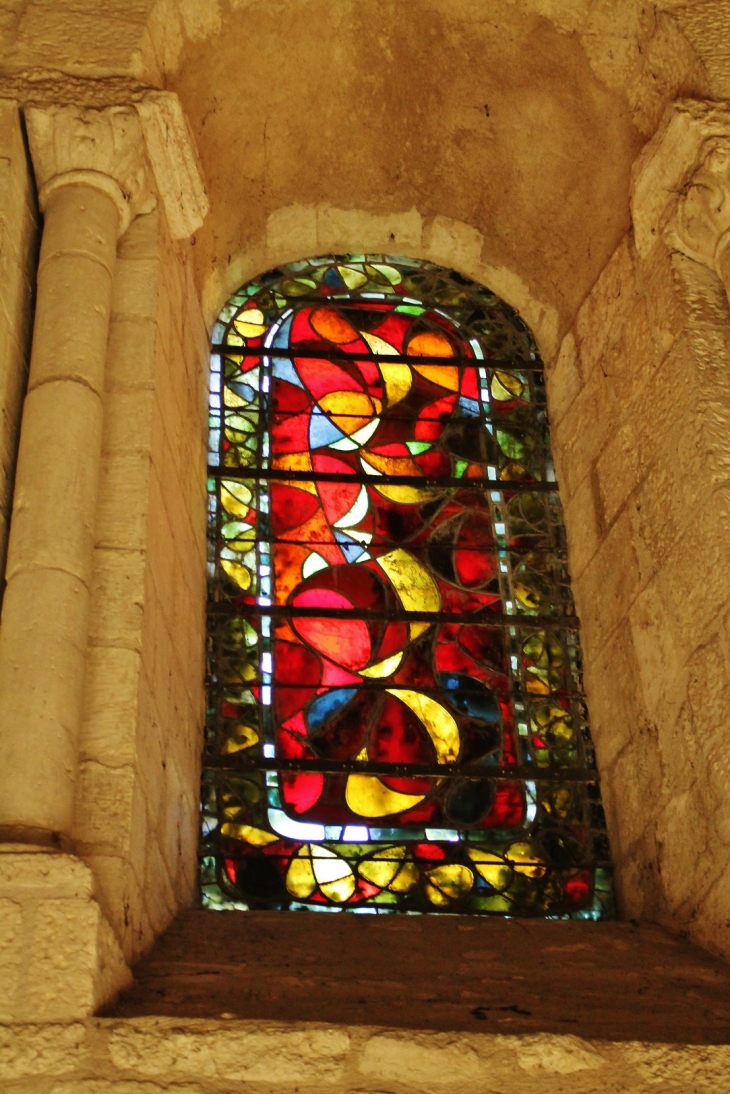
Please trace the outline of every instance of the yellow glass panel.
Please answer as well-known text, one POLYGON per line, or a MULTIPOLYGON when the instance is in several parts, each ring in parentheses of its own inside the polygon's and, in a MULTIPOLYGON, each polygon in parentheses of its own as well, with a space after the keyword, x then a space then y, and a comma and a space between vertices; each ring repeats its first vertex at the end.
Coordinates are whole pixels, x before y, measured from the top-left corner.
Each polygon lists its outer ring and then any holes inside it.
POLYGON ((250 510, 250 505, 252 498, 252 492, 245 484, 229 480, 222 480, 221 485, 221 503, 226 512, 244 521, 250 510))
POLYGON ((502 891, 508 888, 512 879, 512 871, 502 856, 482 849, 471 847, 467 852, 479 875, 497 890, 502 891))
POLYGON ((308 450, 303 452, 290 453, 274 457, 272 461, 272 467, 279 470, 302 471, 312 471, 311 453, 308 450))
POLYGON ((348 391, 336 391, 328 393, 319 400, 319 404, 329 416, 338 429, 348 435, 356 432, 368 424, 374 415, 380 412, 382 405, 379 400, 372 398, 364 392, 348 391))
POLYGON ((367 275, 363 272, 347 266, 338 266, 337 269, 344 282, 348 289, 353 290, 357 290, 367 283, 368 279, 367 275))
POLYGON ((547 677, 548 675, 546 671, 530 667, 526 671, 525 687, 530 694, 542 696, 546 696, 550 694, 550 688, 547 677))
POLYGON ((430 883, 425 886, 429 900, 438 906, 443 906, 453 900, 459 899, 469 893, 473 885, 474 880, 472 872, 467 866, 460 864, 445 864, 428 871, 426 875, 430 883))
POLYGON ((288 296, 301 296, 309 294, 312 291, 317 289, 317 285, 313 280, 306 278, 299 278, 295 279, 287 279, 281 285, 281 292, 288 296))
POLYGON ((418 880, 418 868, 412 860, 409 851, 403 846, 391 846, 376 851, 371 858, 363 860, 359 865, 358 869, 361 876, 372 883, 382 888, 389 888, 393 891, 402 892, 408 892, 418 880))
POLYGON ((407 485, 380 484, 374 483, 375 489, 384 497, 401 504, 418 504, 436 497, 441 491, 427 487, 419 487, 407 485))
POLYGON ((409 624, 410 639, 412 641, 428 630, 431 624, 425 622, 413 622, 409 624))
POLYGON ((406 689, 395 689, 385 689, 410 708, 424 725, 434 745, 438 763, 448 763, 457 761, 460 747, 460 736, 457 722, 453 717, 442 705, 432 698, 419 692, 406 689))
POLYGON ((221 565, 226 574, 244 591, 248 590, 251 584, 252 576, 250 570, 243 565, 232 561, 223 559, 221 565))
POLYGON ((399 355, 398 349, 378 336, 364 331, 360 331, 360 335, 375 355, 380 356, 388 356, 399 355))
POLYGON ((419 869, 416 863, 411 861, 405 861, 400 870, 389 886, 389 889, 394 892, 408 892, 418 883, 419 875, 419 869))
POLYGON ((491 384, 491 393, 493 398, 498 401, 510 401, 515 398, 520 398, 524 390, 524 384, 515 376, 499 370, 494 373, 491 384))
POLYGON ((239 315, 234 321, 233 325, 238 332, 244 337, 257 337, 263 334, 266 329, 265 318, 262 311, 256 308, 248 308, 239 315))
POLYGON ((236 824, 229 822, 225 822, 221 827, 221 834, 226 837, 244 841, 254 846, 263 846, 277 841, 280 837, 269 832, 247 825, 236 824))
POLYGON ((236 521, 227 523, 222 526, 221 533, 223 537, 226 541, 226 545, 233 550, 243 552, 250 550, 254 543, 255 539, 255 530, 252 525, 236 521))
POLYGON ((338 312, 330 308, 323 307, 315 310, 310 317, 310 322, 314 330, 323 338, 335 344, 340 345, 350 343, 358 339, 358 333, 346 319, 338 312))
POLYGON ((513 863, 515 872, 530 878, 541 878, 546 872, 547 868, 535 845, 528 841, 519 841, 510 845, 506 852, 505 857, 508 861, 513 863))
POLYGON ((413 380, 411 366, 401 363, 377 362, 384 383, 388 405, 392 407, 404 398, 410 390, 413 380))
POLYGON ((228 407, 240 407, 249 405, 250 401, 237 394, 227 386, 224 386, 223 397, 224 405, 228 407))
POLYGON ((350 809, 359 816, 368 817, 383 817, 406 810, 420 803, 426 794, 414 795, 401 793, 388 788, 375 775, 349 775, 346 786, 346 801, 350 809))
POLYGON ((402 280, 402 274, 398 270, 391 266, 380 264, 372 264, 365 267, 366 271, 370 274, 371 278, 381 284, 389 283, 394 286, 400 284, 402 280))
POLYGON ((257 731, 251 727, 243 724, 238 724, 233 730, 224 743, 222 748, 223 754, 229 754, 244 750, 252 746, 258 742, 259 738, 257 731))
POLYGON ((407 352, 409 356, 432 357, 441 357, 448 358, 454 356, 453 347, 445 335, 436 331, 428 331, 416 335, 408 344, 407 352))
POLYGON ((342 858, 326 848, 315 844, 310 847, 312 859, 312 867, 314 876, 323 894, 335 902, 344 902, 353 894, 356 884, 356 880, 349 864, 342 858))
POLYGON ((367 668, 360 671, 360 675, 370 678, 384 678, 393 674, 399 666, 403 657, 403 651, 399 651, 385 659, 367 668))
POLYGON ((377 562, 387 575, 404 607, 408 611, 439 612, 441 605, 441 599, 437 585, 426 569, 411 555, 404 548, 397 548, 392 551, 377 558, 377 562))
POLYGON ((297 851, 288 868, 286 878, 286 888, 291 895, 302 899, 308 898, 315 890, 317 886, 313 870, 311 858, 311 850, 309 845, 304 845, 297 851))
POLYGON ((512 911, 512 905, 511 900, 507 896, 500 894, 495 895, 480 899, 479 908, 485 911, 497 913, 508 912, 512 911))
POLYGON ((459 372, 457 367, 445 366, 419 365, 414 366, 415 371, 431 382, 448 390, 456 392, 459 390, 459 372))
POLYGON ((371 466, 383 474, 389 475, 422 476, 423 473, 421 469, 410 456, 399 457, 385 456, 369 451, 362 451, 362 458, 371 466))

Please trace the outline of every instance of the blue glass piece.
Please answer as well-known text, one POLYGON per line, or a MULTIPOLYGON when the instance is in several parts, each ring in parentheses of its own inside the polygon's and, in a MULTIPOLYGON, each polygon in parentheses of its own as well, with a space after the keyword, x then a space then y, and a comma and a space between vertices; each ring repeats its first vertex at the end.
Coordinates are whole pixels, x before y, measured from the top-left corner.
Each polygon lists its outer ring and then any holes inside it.
POLYGON ((462 396, 459 398, 459 407, 462 413, 468 416, 478 416, 480 412, 480 406, 478 401, 462 396))
POLYGON ((246 384, 233 382, 229 382, 227 386, 229 389, 241 398, 249 402, 253 401, 255 394, 254 388, 246 384))
POLYGON ((293 315, 288 317, 286 321, 282 325, 277 332, 273 340, 272 345, 273 348, 287 348, 289 344, 289 339, 293 317, 293 315))
POLYGON ((286 381, 301 388, 305 387, 304 386, 293 365, 292 361, 287 358, 273 358, 273 375, 278 378, 286 381))
POLYGON ((326 271, 322 279, 324 283, 330 288, 340 290, 346 288, 345 284, 341 276, 336 267, 332 266, 326 271))
POLYGON ((345 435, 335 426, 319 407, 315 407, 311 416, 310 431, 310 447, 314 449, 327 446, 333 442, 343 439, 345 435))
POLYGON ((357 691, 355 687, 339 688, 329 691, 318 697, 311 703, 306 716, 309 729, 315 732, 324 726, 329 719, 343 708, 353 698, 357 691))
POLYGON ((467 715, 493 725, 499 725, 501 716, 499 704, 489 688, 477 680, 465 675, 446 673, 438 673, 437 677, 440 684, 446 691, 449 703, 458 710, 467 715))
POLYGON ((350 537, 338 529, 334 529, 335 538, 342 550, 348 563, 352 563, 358 560, 363 553, 364 549, 362 544, 356 542, 350 537))

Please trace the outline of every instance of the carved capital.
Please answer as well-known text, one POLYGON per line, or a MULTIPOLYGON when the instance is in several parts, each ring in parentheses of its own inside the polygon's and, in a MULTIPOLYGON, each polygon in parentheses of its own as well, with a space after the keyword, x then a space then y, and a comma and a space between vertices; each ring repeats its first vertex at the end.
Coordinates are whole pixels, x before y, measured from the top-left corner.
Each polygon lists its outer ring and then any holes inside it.
POLYGON ((120 216, 119 234, 123 233, 134 215, 152 210, 155 203, 152 180, 146 153, 142 125, 134 106, 116 106, 98 109, 75 106, 50 106, 45 107, 33 106, 26 109, 26 123, 30 148, 39 192, 39 203, 43 210, 51 193, 60 186, 80 182, 102 189, 116 202, 120 216))
POLYGON ((666 238, 669 243, 690 257, 714 269, 723 277, 723 254, 730 243, 730 134, 725 138, 710 138, 702 147, 702 161, 678 202, 675 215, 666 228, 666 238))
POLYGON ((721 273, 720 262, 727 245, 730 226, 730 103, 680 99, 669 107, 656 134, 641 153, 634 167, 631 206, 636 246, 640 255, 646 256, 658 240, 721 273))
POLYGON ((135 215, 151 211, 158 196, 164 210, 173 239, 187 238, 202 225, 209 206, 194 142, 177 96, 169 92, 148 92, 138 103, 97 109, 71 105, 28 106, 25 113, 29 142, 42 210, 54 188, 72 183, 84 183, 105 191, 116 202, 120 215, 120 235, 135 215))

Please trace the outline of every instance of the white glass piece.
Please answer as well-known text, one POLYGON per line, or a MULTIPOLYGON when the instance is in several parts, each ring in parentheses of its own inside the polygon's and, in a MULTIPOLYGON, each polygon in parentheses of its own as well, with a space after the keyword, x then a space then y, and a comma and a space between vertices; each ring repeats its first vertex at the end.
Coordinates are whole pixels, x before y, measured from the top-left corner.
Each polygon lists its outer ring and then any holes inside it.
POLYGON ((371 476, 382 477, 382 472, 381 472, 373 467, 360 457, 360 462, 364 472, 371 476))
POLYGON ((426 828, 425 831, 426 838, 431 841, 437 841, 458 842, 460 837, 458 831, 449 829, 430 828, 426 828))
POLYGON ((265 758, 273 758, 275 755, 275 746, 271 743, 265 743, 263 746, 263 754, 265 758))
POLYGON ((262 652, 261 661, 261 666, 262 672, 271 673, 273 669, 272 662, 272 656, 271 652, 262 652))
POLYGON ((380 418, 376 417, 370 422, 365 425, 351 435, 351 439, 361 445, 366 444, 376 431, 380 423, 380 418))
POLYGON ((340 451, 356 451, 360 446, 350 437, 344 437, 339 440, 333 442, 328 445, 328 448, 340 451))
POLYGON ((349 825, 345 827, 342 837, 343 842, 365 843, 369 841, 370 837, 370 833, 368 828, 363 826, 349 825))
POLYGON ((323 569, 327 569, 328 563, 324 558, 316 552, 312 552, 305 560, 302 566, 302 576, 306 579, 323 569))
POLYGON ((341 518, 334 522, 334 527, 345 529, 360 523, 367 513, 369 502, 369 497, 366 486, 363 485, 351 509, 341 518))
POLYGON ((284 837, 300 841, 321 841, 325 839, 325 829, 323 825, 299 822, 292 820, 281 809, 269 808, 268 813, 269 824, 274 832, 284 837))
POLYGON ((264 706, 271 706, 271 693, 272 691, 271 686, 262 686, 261 691, 261 701, 264 706))

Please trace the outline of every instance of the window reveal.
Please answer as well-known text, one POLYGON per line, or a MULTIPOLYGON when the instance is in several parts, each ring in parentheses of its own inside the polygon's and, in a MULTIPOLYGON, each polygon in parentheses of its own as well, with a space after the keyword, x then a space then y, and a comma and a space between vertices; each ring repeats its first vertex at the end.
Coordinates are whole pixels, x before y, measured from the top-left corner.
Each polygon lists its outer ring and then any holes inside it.
POLYGON ((292 263, 243 288, 225 307, 215 328, 211 371, 209 483, 209 709, 204 756, 202 890, 206 906, 603 917, 611 908, 607 844, 581 685, 578 631, 571 597, 560 505, 551 461, 541 362, 530 333, 515 313, 489 291, 429 263, 378 255, 356 255, 292 263))

